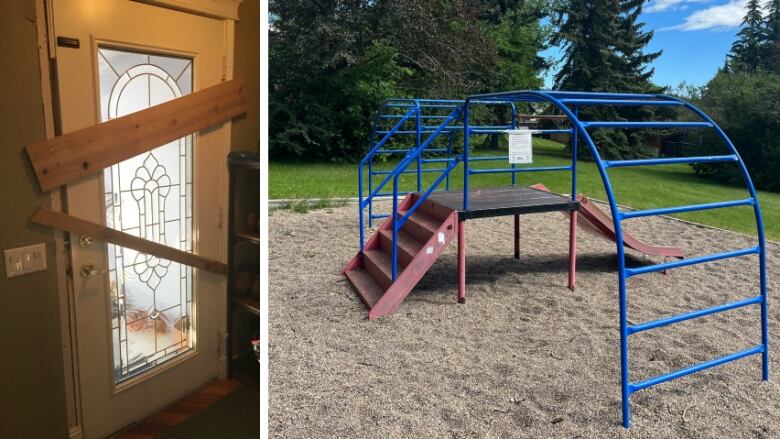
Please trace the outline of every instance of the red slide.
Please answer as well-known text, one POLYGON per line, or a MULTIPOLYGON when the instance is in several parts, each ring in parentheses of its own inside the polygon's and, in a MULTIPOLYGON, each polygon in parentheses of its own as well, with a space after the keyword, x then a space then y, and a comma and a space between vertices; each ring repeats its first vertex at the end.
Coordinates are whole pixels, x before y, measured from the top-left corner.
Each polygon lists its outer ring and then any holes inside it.
MULTIPOLYGON (((578 226, 587 231, 615 242, 615 232, 612 218, 596 206, 593 202, 582 194, 576 196, 579 204, 577 219, 578 226)), ((623 241, 625 246, 632 249, 649 255, 666 257, 683 258, 683 249, 676 247, 663 247, 650 245, 639 240, 625 230, 623 230, 623 241)), ((536 189, 550 192, 548 188, 541 184, 536 184, 529 187, 536 189)), ((567 211, 566 216, 570 215, 567 211)))

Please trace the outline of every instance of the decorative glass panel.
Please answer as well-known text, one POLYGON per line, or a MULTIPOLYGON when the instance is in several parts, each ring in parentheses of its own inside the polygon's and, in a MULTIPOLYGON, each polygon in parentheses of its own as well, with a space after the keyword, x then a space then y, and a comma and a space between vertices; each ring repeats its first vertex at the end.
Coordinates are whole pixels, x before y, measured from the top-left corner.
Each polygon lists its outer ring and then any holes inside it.
MULTIPOLYGON (((191 267, 141 253, 131 249, 109 244, 108 251, 112 314, 112 332, 115 382, 120 382, 148 370, 193 348, 192 320, 193 296, 191 267)), ((104 170, 106 226, 165 245, 192 252, 192 136, 187 136, 125 161, 104 170)), ((158 55, 101 47, 98 51, 101 115, 103 121, 114 119, 170 100, 192 92, 192 59, 158 55)))

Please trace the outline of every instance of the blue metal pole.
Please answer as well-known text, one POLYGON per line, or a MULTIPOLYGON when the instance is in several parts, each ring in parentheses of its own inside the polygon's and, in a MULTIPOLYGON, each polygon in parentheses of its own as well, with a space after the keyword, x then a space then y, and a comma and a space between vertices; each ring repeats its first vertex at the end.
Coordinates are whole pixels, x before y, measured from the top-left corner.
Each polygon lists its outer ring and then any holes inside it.
POLYGON ((747 199, 727 201, 690 205, 665 208, 659 208, 642 210, 628 211, 620 211, 618 216, 622 219, 628 219, 640 217, 663 215, 695 211, 699 211, 748 205, 752 205, 756 202, 752 197, 747 199))
MULTIPOLYGON (((362 169, 368 162, 369 166, 369 190, 367 198, 369 209, 369 225, 371 226, 374 218, 372 205, 373 199, 376 195, 373 189, 373 169, 371 164, 374 156, 386 143, 390 138, 417 110, 412 108, 394 125, 392 129, 387 132, 380 141, 370 147, 370 150, 367 154, 361 161, 359 165, 359 175, 362 171, 362 169)), ((372 131, 372 138, 376 133, 376 123, 372 131)), ((380 187, 384 185, 386 181, 380 182, 380 187)), ((379 109, 386 107, 390 105, 385 104, 379 109)), ((361 209, 365 208, 362 204, 361 209)), ((362 210, 361 211, 360 215, 363 215, 362 210)), ((362 178, 360 183, 362 185, 362 178)))
MULTIPOLYGON (((360 249, 362 253, 364 247, 364 215, 363 192, 363 168, 364 164, 361 160, 358 171, 359 206, 359 223, 360 249)), ((383 106, 380 106, 375 117, 374 124, 371 130, 369 144, 369 156, 374 149, 374 143, 378 124, 380 121, 381 114, 383 113, 383 106)), ((372 200, 368 200, 368 207, 369 227, 372 227, 373 223, 373 219, 372 200)), ((369 160, 369 177, 368 181, 369 185, 369 193, 371 193, 372 174, 373 170, 372 168, 373 156, 369 160)))
MULTIPOLYGON (((571 193, 571 200, 576 202, 577 186, 577 172, 578 148, 578 131, 575 125, 572 129, 572 164, 571 166, 572 170, 571 193)), ((578 118, 578 107, 574 105, 573 110, 573 114, 578 118)))
POLYGON ((361 165, 358 169, 358 181, 359 203, 359 229, 360 251, 362 252, 364 249, 364 215, 363 192, 363 166, 361 165))
POLYGON ((636 333, 659 327, 661 327, 699 317, 730 310, 755 304, 759 304, 763 302, 763 297, 759 295, 751 298, 703 309, 680 314, 639 324, 634 324, 629 327, 629 335, 636 333))
POLYGON ((569 105, 575 104, 576 105, 583 105, 590 106, 599 105, 622 106, 678 106, 683 105, 679 102, 668 100, 637 100, 615 99, 560 99, 560 101, 569 105))
POLYGON ((398 181, 399 175, 397 174, 393 181, 393 190, 392 223, 392 244, 391 279, 394 283, 396 279, 397 273, 397 240, 398 228, 397 224, 398 220, 398 181))
MULTIPOLYGON (((448 136, 448 141, 446 151, 446 155, 447 161, 451 159, 453 139, 454 139, 454 132, 450 132, 448 136)), ((446 177, 445 188, 446 192, 450 190, 450 174, 448 173, 446 177)))
MULTIPOLYGON (((421 144, 421 131, 422 127, 421 114, 419 103, 416 99, 415 103, 417 106, 416 131, 416 147, 419 148, 421 144)), ((422 155, 418 155, 417 162, 417 191, 420 192, 422 188, 422 165, 423 167, 422 159, 422 155)))
POLYGON ((581 122, 582 125, 587 128, 614 128, 637 129, 653 129, 676 128, 710 128, 714 126, 714 123, 704 122, 640 122, 618 121, 593 121, 589 122, 581 122))
MULTIPOLYGON (((511 105, 511 127, 512 129, 516 129, 516 107, 514 103, 514 101, 511 105)), ((516 186, 516 173, 512 171, 511 176, 511 184, 512 186, 516 186)), ((511 168, 516 168, 516 164, 512 163, 514 164, 511 164, 511 168)))
POLYGON ((464 186, 463 207, 464 211, 468 211, 468 202, 469 180, 470 173, 469 160, 469 139, 470 135, 469 122, 469 100, 467 99, 463 106, 464 122, 464 152, 463 150, 464 158, 464 186))
MULTIPOLYGON (((571 165, 567 165, 565 166, 535 167, 527 168, 502 168, 484 169, 480 169, 472 170, 470 174, 484 174, 507 173, 537 172, 560 171, 571 171, 571 165)), ((475 158, 471 160, 476 161, 475 158)))
POLYGON ((622 411, 623 415, 623 427, 630 428, 630 403, 628 357, 628 335, 625 260, 625 251, 623 245, 622 229, 620 221, 614 213, 618 212, 618 208, 609 178, 597 148, 585 129, 584 125, 572 111, 548 93, 542 92, 531 92, 530 94, 541 97, 554 105, 569 118, 576 132, 582 132, 583 137, 587 144, 595 161, 604 185, 613 218, 618 261, 619 299, 620 342, 621 386, 622 411))
POLYGON ((457 166, 457 162, 451 164, 445 169, 443 174, 438 177, 426 191, 422 193, 418 200, 414 203, 398 221, 398 229, 402 228, 408 219, 419 207, 435 189, 441 182, 449 172, 457 166))
POLYGON ((760 345, 736 353, 685 368, 677 371, 652 378, 631 385, 630 389, 632 393, 673 379, 678 378, 700 371, 743 358, 752 355, 759 353, 764 353, 764 346, 760 345))
POLYGON ((637 275, 644 274, 652 272, 656 272, 714 261, 731 258, 739 257, 754 254, 760 254, 760 247, 756 246, 742 249, 710 254, 663 263, 650 265, 645 265, 634 268, 625 269, 626 277, 631 277, 637 275))
MULTIPOLYGON (((370 137, 370 144, 369 153, 374 150, 377 128, 381 122, 381 117, 384 112, 384 105, 378 109, 371 132, 370 137)), ((368 162, 368 189, 369 195, 372 191, 373 177, 373 154, 368 162)), ((369 227, 373 227, 373 200, 372 198, 368 200, 368 209, 369 227)), ((361 238, 361 252, 363 249, 363 238, 361 238)), ((361 221, 361 234, 363 234, 363 224, 361 221)), ((361 217, 363 207, 361 205, 361 217)), ((362 177, 361 179, 361 188, 362 186, 362 177)), ((403 119, 403 116, 399 117, 403 119)), ((361 166, 361 172, 362 170, 362 164, 361 166)), ((362 191, 361 196, 362 198, 362 191)))
MULTIPOLYGON (((373 156, 368 162, 368 193, 370 194, 373 190, 373 179, 374 175, 373 166, 373 156)), ((368 198, 368 209, 369 227, 373 227, 373 198, 368 198)), ((362 186, 362 180, 361 182, 361 188, 362 186)), ((361 170, 362 172, 362 165, 361 170)), ((362 191, 361 194, 362 197, 362 191)))
POLYGON ((724 162, 735 162, 739 160, 736 155, 726 155, 724 156, 707 156, 685 157, 660 158, 656 159, 640 159, 604 161, 606 168, 633 166, 668 165, 667 164, 701 163, 724 162))

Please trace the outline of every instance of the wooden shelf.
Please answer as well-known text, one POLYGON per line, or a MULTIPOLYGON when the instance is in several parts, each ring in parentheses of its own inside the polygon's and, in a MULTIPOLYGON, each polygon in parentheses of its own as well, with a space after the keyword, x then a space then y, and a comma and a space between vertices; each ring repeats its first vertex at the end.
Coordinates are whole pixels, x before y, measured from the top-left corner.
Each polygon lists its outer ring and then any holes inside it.
POLYGON ((238 272, 248 271, 255 277, 260 270, 258 256, 260 236, 249 221, 252 215, 256 215, 260 211, 259 200, 259 156, 255 153, 244 151, 234 151, 229 154, 228 159, 230 174, 229 186, 228 251, 228 258, 231 274, 228 278, 228 337, 227 343, 228 369, 228 376, 242 377, 251 376, 258 380, 258 363, 251 349, 247 350, 252 339, 257 337, 257 326, 260 313, 260 301, 247 296, 246 279, 241 279, 242 288, 239 292, 236 284, 238 272))
POLYGON ((259 305, 259 301, 248 298, 235 298, 234 301, 238 306, 258 316, 258 318, 260 314, 259 305))

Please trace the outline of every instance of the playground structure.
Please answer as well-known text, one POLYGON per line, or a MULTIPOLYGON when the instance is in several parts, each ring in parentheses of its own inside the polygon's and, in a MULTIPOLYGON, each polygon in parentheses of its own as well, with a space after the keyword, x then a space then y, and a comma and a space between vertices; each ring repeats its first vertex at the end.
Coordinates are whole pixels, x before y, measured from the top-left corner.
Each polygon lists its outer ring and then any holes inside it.
POLYGON ((519 214, 560 211, 569 213, 569 287, 574 289, 576 266, 576 228, 579 212, 605 236, 615 241, 617 249, 622 412, 624 428, 630 426, 630 396, 635 392, 664 382, 745 357, 761 354, 762 380, 769 380, 768 359, 766 260, 763 222, 756 193, 747 170, 734 145, 711 118, 690 103, 666 95, 570 92, 560 91, 516 91, 472 96, 463 101, 445 100, 389 100, 380 108, 371 137, 371 148, 359 166, 360 251, 342 271, 369 309, 369 319, 393 313, 453 238, 458 237, 458 302, 465 302, 466 269, 465 260, 465 222, 469 219, 509 215, 515 215, 515 257, 519 252, 519 214), (629 381, 628 341, 630 335, 656 328, 750 305, 760 305, 761 344, 742 351, 638 382, 629 381), (628 322, 626 283, 630 277, 753 254, 759 258, 760 291, 755 296, 734 302, 637 324, 628 322), (758 244, 752 247, 632 268, 626 268, 625 246, 652 254, 681 257, 655 247, 644 246, 623 231, 622 222, 634 218, 731 207, 752 206, 756 220, 758 244), (607 170, 612 168, 700 162, 730 162, 739 167, 750 196, 744 199, 684 206, 629 211, 619 209, 607 170), (548 106, 564 115, 571 128, 540 130, 536 133, 567 133, 571 140, 571 164, 566 166, 485 168, 472 165, 479 162, 506 160, 507 156, 489 157, 470 157, 470 140, 473 135, 502 133, 517 128, 517 103, 548 106), (728 148, 729 154, 713 156, 615 160, 603 160, 588 130, 601 129, 712 129, 728 148), (698 121, 603 121, 581 120, 578 116, 581 106, 674 106, 697 116, 698 121), (605 188, 612 219, 594 212, 587 201, 577 197, 577 145, 584 140, 594 160, 605 188), (516 185, 516 174, 525 172, 570 172, 572 192, 565 196, 516 185), (511 116, 510 123, 495 125, 470 124, 470 117, 484 106, 503 106, 511 116), (500 188, 470 189, 470 178, 476 174, 509 173, 512 186, 500 188), (400 154, 404 157, 392 170, 376 170, 375 158, 388 154, 400 154), (392 196, 392 212, 388 215, 375 213, 373 202, 380 196, 392 196), (450 174, 459 166, 463 170, 463 189, 450 190, 450 174), (387 218, 366 242, 364 233, 366 209, 370 227, 376 219, 387 218), (400 181, 408 175, 416 175, 416 190, 399 192, 400 181), (433 182, 423 187, 425 174, 434 174, 433 182), (462 151, 454 150, 459 135, 464 143, 462 151), (398 141, 413 138, 411 146, 398 141), (364 198, 364 185, 367 179, 368 192, 364 198), (384 189, 392 181, 392 190, 384 189), (396 123, 385 129, 388 121, 396 123), (430 169, 427 164, 439 164, 430 169))

